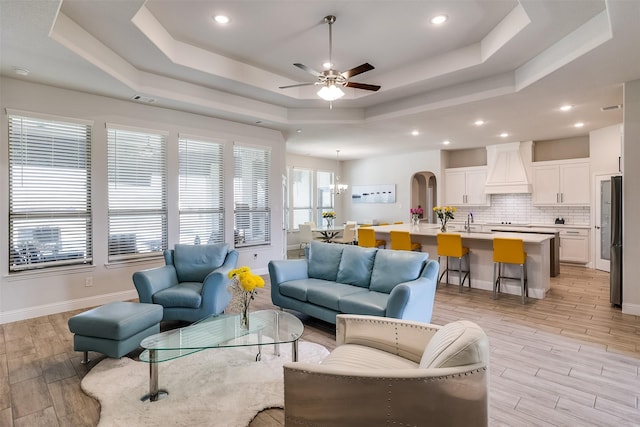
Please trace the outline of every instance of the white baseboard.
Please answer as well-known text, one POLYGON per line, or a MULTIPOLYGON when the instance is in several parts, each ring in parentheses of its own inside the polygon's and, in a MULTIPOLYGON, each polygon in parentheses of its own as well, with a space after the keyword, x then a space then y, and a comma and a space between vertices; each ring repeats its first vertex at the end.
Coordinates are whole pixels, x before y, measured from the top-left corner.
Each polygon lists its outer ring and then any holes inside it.
POLYGON ((99 306, 110 302, 130 300, 139 298, 137 293, 134 288, 133 290, 115 293, 100 295, 91 297, 72 300, 32 307, 0 313, 0 324, 8 323, 74 310, 90 307, 99 306))
POLYGON ((625 314, 640 316, 640 304, 636 304, 624 303, 623 301, 622 308, 622 313, 625 314))

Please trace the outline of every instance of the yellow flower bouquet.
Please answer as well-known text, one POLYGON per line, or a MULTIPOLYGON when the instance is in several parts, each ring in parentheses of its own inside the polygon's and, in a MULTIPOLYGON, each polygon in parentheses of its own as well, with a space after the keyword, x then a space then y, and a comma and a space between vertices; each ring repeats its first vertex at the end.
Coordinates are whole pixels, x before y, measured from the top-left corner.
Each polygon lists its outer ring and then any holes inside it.
POLYGON ((327 228, 330 228, 334 219, 336 218, 336 214, 335 211, 331 211, 326 211, 322 212, 322 216, 327 222, 327 228))
POLYGON ((446 206, 437 206, 433 208, 433 210, 439 219, 441 223, 441 231, 446 233, 447 229, 446 226, 448 221, 454 219, 454 214, 457 210, 456 207, 446 206))
POLYGON ((248 266, 244 266, 239 268, 231 270, 228 274, 228 278, 232 280, 231 285, 228 287, 232 294, 232 298, 228 308, 237 309, 240 313, 240 327, 249 330, 249 308, 250 302, 254 299, 257 292, 257 288, 263 288, 265 284, 264 280, 261 276, 253 274, 248 266))

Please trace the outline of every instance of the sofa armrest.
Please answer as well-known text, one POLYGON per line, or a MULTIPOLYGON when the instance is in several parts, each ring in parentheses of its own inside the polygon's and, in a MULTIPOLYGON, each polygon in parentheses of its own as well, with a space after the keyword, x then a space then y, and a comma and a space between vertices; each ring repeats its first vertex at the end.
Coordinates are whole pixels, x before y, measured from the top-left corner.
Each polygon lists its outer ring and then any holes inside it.
POLYGON ((284 364, 285 424, 297 425, 353 426, 358 425, 417 425, 484 426, 488 425, 488 412, 487 371, 486 366, 480 364, 463 368, 386 370, 382 369, 354 370, 330 368, 319 364, 294 363, 284 364))
POLYGON ((272 287, 281 283, 293 280, 306 279, 308 278, 308 263, 306 259, 296 259, 294 260, 273 260, 269 262, 268 267, 272 287))
POLYGON ((397 319, 386 317, 360 315, 338 314, 336 318, 336 345, 349 344, 358 344, 388 352, 419 363, 428 342, 442 326, 413 321, 397 319))
POLYGON ((152 297, 156 292, 178 284, 177 274, 173 265, 165 265, 165 266, 138 271, 133 274, 133 281, 139 296, 139 303, 153 303, 152 297))

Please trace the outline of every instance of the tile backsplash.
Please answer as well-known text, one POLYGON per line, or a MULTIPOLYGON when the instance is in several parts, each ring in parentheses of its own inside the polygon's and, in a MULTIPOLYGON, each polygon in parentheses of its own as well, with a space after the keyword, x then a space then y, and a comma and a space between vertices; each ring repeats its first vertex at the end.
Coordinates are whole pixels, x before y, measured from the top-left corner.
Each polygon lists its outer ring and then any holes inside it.
POLYGON ((562 217, 565 221, 565 225, 590 225, 590 207, 580 206, 533 206, 531 194, 493 194, 491 198, 491 206, 483 207, 477 206, 471 207, 457 206, 458 210, 456 219, 464 220, 469 212, 473 212, 475 221, 485 223, 499 223, 504 221, 513 223, 554 224, 555 218, 562 217))

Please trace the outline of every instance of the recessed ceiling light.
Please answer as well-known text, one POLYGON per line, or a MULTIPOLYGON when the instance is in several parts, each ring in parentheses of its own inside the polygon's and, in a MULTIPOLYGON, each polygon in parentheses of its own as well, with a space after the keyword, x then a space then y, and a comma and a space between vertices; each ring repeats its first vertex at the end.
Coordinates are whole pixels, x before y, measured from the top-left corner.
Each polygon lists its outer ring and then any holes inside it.
POLYGON ((474 123, 475 125, 480 126, 484 124, 486 122, 483 120, 476 120, 474 123))
POLYGON ((509 136, 510 135, 506 132, 504 132, 500 134, 500 137, 505 138, 509 136))
POLYGON ((578 122, 574 124, 574 127, 579 128, 580 128, 584 126, 584 123, 582 122, 578 122))
POLYGON ((430 19, 430 22, 435 25, 439 25, 442 24, 447 21, 448 18, 447 15, 437 15, 430 19))
POLYGON ((219 24, 227 24, 230 22, 230 18, 228 16, 224 15, 216 15, 215 17, 214 15, 214 20, 219 24))
POLYGON ((297 128, 296 133, 302 133, 302 129, 298 129, 297 128))
POLYGON ((323 63, 323 67, 328 70, 332 68, 333 64, 332 63, 327 61, 323 63))
POLYGON ((412 134, 410 135, 417 136, 420 134, 418 130, 414 130, 410 133, 412 134))
POLYGON ((449 140, 445 140, 441 143, 444 145, 449 145, 450 143, 450 141, 449 140))
POLYGON ((14 68, 14 72, 19 75, 23 76, 27 76, 31 73, 30 72, 28 69, 19 67, 15 67, 17 68, 14 68))
POLYGON ((567 105, 569 104, 565 105, 564 105, 560 107, 560 110, 565 112, 570 110, 574 107, 571 105, 567 105))

